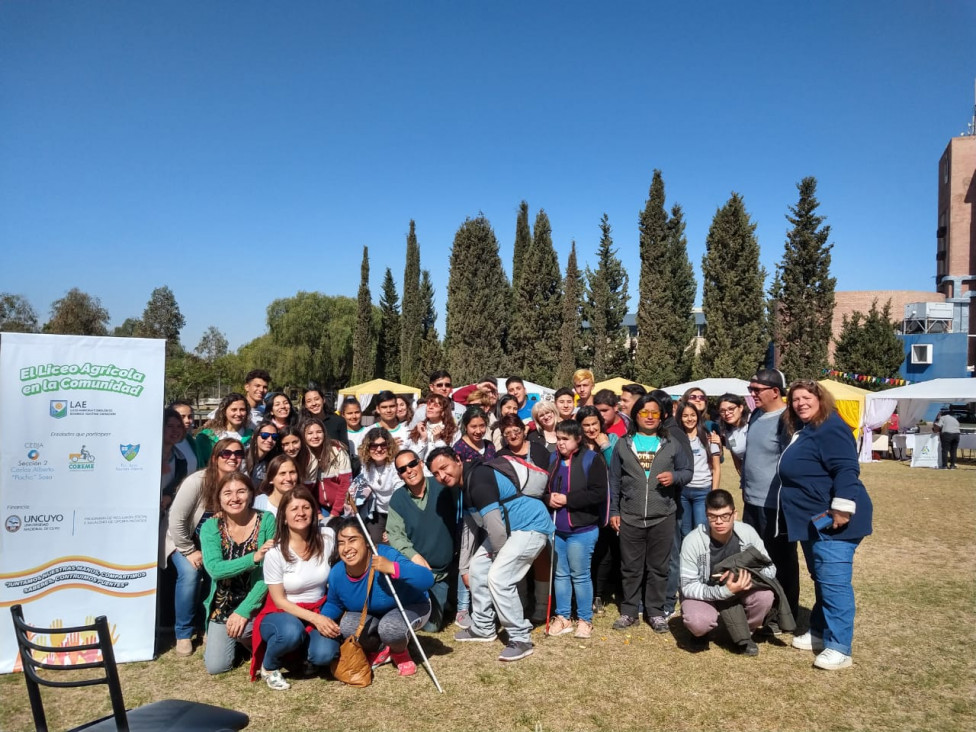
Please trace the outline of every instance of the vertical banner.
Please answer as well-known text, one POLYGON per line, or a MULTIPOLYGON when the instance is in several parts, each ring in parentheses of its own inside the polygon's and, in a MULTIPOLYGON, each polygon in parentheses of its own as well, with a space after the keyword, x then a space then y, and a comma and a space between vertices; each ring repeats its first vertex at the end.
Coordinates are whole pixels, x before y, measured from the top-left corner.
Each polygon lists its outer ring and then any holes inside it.
POLYGON ((939 468, 940 454, 940 443, 938 434, 927 433, 923 434, 914 434, 914 446, 911 461, 911 467, 920 467, 939 468))
MULTIPOLYGON (((116 658, 121 662, 152 659, 155 631, 161 453, 161 424, 166 346, 163 340, 2 333, 0 339, 0 612, 7 614, 11 605, 22 604, 28 624, 67 627, 82 624, 98 615, 107 615, 113 631, 116 658)), ((10 618, 0 618, 0 674, 21 668, 10 618)), ((77 663, 87 659, 68 659, 66 654, 49 660, 54 663, 77 663)), ((40 640, 56 646, 62 639, 56 633, 40 640)))

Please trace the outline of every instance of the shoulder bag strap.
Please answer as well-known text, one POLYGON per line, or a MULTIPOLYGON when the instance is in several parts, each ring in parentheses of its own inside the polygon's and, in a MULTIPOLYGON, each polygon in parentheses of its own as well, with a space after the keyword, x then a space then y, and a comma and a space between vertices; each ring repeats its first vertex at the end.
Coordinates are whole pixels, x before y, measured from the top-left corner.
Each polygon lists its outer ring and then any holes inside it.
POLYGON ((371 565, 368 580, 366 597, 362 611, 359 624, 354 635, 357 641, 363 631, 367 615, 367 611, 368 603, 375 572, 371 561, 371 565))

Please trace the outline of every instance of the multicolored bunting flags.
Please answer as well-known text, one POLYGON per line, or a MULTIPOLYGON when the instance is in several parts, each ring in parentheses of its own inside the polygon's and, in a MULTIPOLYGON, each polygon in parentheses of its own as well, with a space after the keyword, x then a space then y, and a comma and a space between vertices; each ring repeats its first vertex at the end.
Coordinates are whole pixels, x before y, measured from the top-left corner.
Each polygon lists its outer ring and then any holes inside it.
POLYGON ((905 386, 912 382, 898 378, 893 378, 881 377, 829 369, 822 369, 823 375, 833 378, 839 378, 854 382, 870 384, 878 384, 890 386, 905 386))

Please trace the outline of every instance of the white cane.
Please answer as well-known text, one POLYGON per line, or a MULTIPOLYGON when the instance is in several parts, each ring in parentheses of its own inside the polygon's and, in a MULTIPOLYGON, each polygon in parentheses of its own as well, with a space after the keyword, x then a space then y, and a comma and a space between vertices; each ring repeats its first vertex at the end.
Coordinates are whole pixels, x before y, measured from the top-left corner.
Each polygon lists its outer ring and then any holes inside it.
MULTIPOLYGON (((386 580, 392 595, 403 618, 409 633, 422 658, 423 664, 439 692, 444 693, 414 630, 394 586, 392 579, 388 575, 382 574, 386 580)), ((347 501, 356 517, 374 556, 378 554, 377 549, 370 536, 366 526, 351 496, 347 494, 347 501)))

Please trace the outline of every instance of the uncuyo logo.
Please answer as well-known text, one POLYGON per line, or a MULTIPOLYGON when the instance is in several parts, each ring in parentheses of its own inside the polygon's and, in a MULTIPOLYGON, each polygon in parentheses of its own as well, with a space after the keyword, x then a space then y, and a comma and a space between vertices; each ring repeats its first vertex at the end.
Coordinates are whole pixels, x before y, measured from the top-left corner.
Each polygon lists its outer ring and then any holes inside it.
POLYGON ((122 455, 126 461, 131 462, 135 459, 139 452, 140 448, 139 444, 134 445, 130 444, 124 445, 120 443, 119 448, 122 455))
POLYGON ((9 515, 4 523, 4 526, 7 531, 11 533, 17 532, 21 528, 22 524, 21 518, 16 515, 9 515))
POLYGON ((82 445, 81 449, 75 453, 69 453, 68 457, 70 470, 94 470, 95 464, 95 458, 93 454, 87 450, 86 446, 82 445))
POLYGON ((67 400, 58 399, 50 401, 50 416, 59 419, 68 416, 68 404, 67 400))

